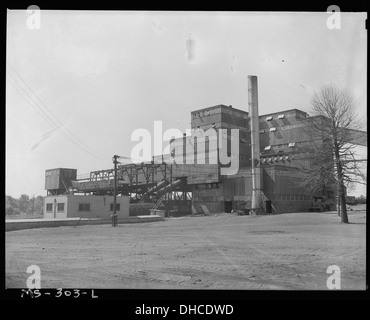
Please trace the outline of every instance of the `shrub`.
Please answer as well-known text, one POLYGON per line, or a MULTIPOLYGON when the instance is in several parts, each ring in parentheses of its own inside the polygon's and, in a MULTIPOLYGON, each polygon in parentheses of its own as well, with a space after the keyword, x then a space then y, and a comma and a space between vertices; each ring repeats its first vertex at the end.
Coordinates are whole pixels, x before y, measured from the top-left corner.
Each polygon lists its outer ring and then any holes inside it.
POLYGON ((14 210, 13 207, 9 206, 7 207, 6 208, 6 215, 13 215, 14 214, 14 210))
POLYGON ((21 214, 21 210, 18 208, 13 208, 14 211, 13 214, 17 215, 21 214))

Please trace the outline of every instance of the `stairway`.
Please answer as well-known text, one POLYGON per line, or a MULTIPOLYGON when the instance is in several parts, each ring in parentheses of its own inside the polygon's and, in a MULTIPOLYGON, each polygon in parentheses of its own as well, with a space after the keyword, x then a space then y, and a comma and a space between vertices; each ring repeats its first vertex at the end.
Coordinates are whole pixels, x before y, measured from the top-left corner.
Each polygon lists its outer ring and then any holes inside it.
POLYGON ((156 203, 153 208, 153 209, 157 209, 161 206, 164 201, 166 197, 166 194, 165 194, 161 196, 156 203))

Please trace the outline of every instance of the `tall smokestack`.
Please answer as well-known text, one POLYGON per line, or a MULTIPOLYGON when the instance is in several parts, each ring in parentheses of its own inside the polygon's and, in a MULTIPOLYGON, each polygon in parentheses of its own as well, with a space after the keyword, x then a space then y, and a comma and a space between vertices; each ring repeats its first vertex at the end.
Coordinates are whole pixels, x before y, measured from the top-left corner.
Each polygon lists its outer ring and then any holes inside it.
POLYGON ((252 202, 251 207, 252 213, 258 213, 261 208, 261 178, 260 155, 259 128, 258 100, 257 76, 249 75, 248 78, 248 100, 250 121, 251 137, 251 147, 252 189, 252 202))

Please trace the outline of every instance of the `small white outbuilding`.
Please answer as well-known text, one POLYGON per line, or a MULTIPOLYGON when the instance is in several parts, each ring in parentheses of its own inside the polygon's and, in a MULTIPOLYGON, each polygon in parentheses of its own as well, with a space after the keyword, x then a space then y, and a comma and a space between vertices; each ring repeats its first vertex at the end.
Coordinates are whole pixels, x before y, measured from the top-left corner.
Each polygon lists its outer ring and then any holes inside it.
MULTIPOLYGON (((77 218, 91 218, 110 219, 114 211, 113 200, 113 196, 83 195, 56 195, 54 196, 49 196, 45 197, 44 206, 44 218, 50 219, 77 218)), ((116 210, 118 218, 129 217, 129 196, 117 196, 116 205, 117 205, 116 210)))

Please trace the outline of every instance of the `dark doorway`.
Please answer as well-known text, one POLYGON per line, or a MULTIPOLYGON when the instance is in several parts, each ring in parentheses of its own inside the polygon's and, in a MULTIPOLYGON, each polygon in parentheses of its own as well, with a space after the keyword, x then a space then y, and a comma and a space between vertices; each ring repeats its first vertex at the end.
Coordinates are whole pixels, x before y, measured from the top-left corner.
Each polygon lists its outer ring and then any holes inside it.
POLYGON ((225 201, 225 212, 227 213, 231 213, 232 209, 232 201, 225 201))
POLYGON ((271 200, 267 200, 265 201, 266 213, 272 213, 272 207, 271 200))

